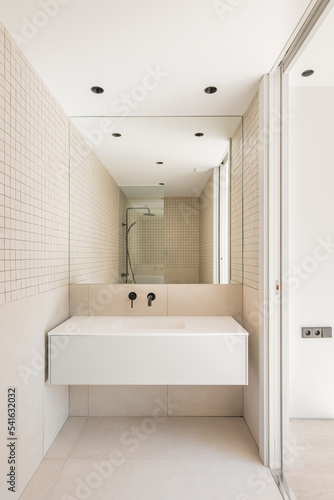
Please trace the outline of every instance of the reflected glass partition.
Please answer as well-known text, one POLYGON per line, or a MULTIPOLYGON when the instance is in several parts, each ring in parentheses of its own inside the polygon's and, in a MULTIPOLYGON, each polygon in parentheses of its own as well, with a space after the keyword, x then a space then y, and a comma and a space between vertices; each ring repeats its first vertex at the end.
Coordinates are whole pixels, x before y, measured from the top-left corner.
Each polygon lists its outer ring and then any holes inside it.
POLYGON ((131 187, 125 186, 120 188, 119 197, 120 231, 119 242, 119 262, 121 283, 165 283, 164 273, 165 253, 164 208, 164 187, 147 187, 137 186, 131 187))

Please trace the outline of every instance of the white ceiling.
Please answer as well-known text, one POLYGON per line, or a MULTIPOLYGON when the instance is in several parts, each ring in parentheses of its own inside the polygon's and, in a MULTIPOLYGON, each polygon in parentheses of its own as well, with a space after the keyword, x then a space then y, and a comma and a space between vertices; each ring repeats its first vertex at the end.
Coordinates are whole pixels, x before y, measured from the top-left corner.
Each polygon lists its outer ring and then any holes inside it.
POLYGON ((233 134, 240 121, 241 117, 137 117, 119 118, 111 117, 106 121, 100 118, 72 118, 73 122, 83 135, 88 139, 96 153, 119 185, 157 185, 165 182, 165 196, 198 196, 205 184, 211 172, 204 174, 195 173, 193 169, 211 169, 219 165, 228 146, 228 140, 233 134), (110 126, 110 131, 120 133, 121 137, 117 138, 101 132, 102 124, 110 126), (198 132, 204 133, 202 137, 194 136, 198 132), (156 161, 162 161, 164 165, 157 165, 156 161))
MULTIPOLYGON (((0 18, 18 42, 26 55, 69 116, 196 117, 238 116, 244 113, 255 93, 262 75, 269 72, 311 0, 96 0, 0 0, 0 18), (208 95, 203 92, 204 88, 211 85, 218 87, 218 93, 208 95), (89 90, 94 85, 102 86, 105 92, 99 96, 89 90), (53 12, 45 6, 54 6, 53 12), (151 77, 157 71, 161 76, 151 77)), ((112 172, 119 184, 145 184, 166 183, 166 194, 172 195, 191 193, 201 188, 208 174, 201 175, 193 173, 194 168, 212 167, 219 164, 236 121, 220 129, 221 122, 208 119, 202 123, 207 127, 204 138, 193 137, 201 123, 192 122, 186 118, 140 122, 125 118, 116 124, 123 135, 120 139, 105 137, 101 147, 96 148, 97 153, 112 172), (155 161, 166 162, 158 169, 155 161)), ((78 127, 88 129, 97 123, 88 119, 78 127)))
POLYGON ((293 86, 334 86, 334 60, 333 56, 334 52, 334 8, 329 13, 324 21, 320 25, 298 59, 295 63, 289 75, 289 83, 293 86), (313 68, 314 72, 312 76, 306 78, 301 76, 302 71, 313 68))
POLYGON ((162 186, 121 186, 122 191, 123 191, 127 198, 151 198, 160 199, 164 197, 164 187, 162 186))
POLYGON ((146 98, 130 111, 131 115, 144 116, 240 115, 244 113, 256 90, 260 78, 270 70, 308 5, 308 0, 134 0, 22 0, 1 0, 0 17, 6 27, 15 35, 28 58, 69 115, 78 116, 121 115, 111 111, 112 103, 142 84, 148 68, 159 68, 168 74, 155 89, 148 92, 146 98), (96 96, 89 91, 92 85, 104 86, 105 94, 96 96), (59 12, 47 15, 41 5, 56 5, 59 12), (206 95, 202 90, 209 85, 219 87, 215 95, 206 95), (33 26, 27 31, 28 23, 46 25, 38 28, 33 26))

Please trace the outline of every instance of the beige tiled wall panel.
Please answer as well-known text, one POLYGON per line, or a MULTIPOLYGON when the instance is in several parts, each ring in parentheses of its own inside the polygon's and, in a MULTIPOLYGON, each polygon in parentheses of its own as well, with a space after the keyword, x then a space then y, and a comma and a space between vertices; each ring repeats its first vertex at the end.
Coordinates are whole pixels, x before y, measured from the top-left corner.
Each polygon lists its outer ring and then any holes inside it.
MULTIPOLYGON (((100 316, 167 316, 167 287, 163 284, 119 284, 109 285, 105 284, 103 285, 89 285, 88 289, 89 311, 89 315, 100 316), (128 297, 129 293, 133 291, 137 293, 137 297, 131 309, 131 302, 128 297), (147 295, 152 292, 157 296, 149 308, 148 303, 147 295)), ((73 294, 79 294, 81 290, 74 290, 73 294)))
POLYGON ((152 415, 159 401, 162 406, 166 408, 165 415, 167 414, 167 386, 150 385, 142 386, 112 385, 114 386, 89 386, 89 403, 88 416, 145 416, 152 415))
POLYGON ((243 394, 244 417, 257 445, 259 445, 259 358, 259 291, 249 286, 243 286, 243 326, 249 333, 249 370, 248 368, 249 381, 248 386, 244 387, 243 394))
POLYGON ((69 415, 78 417, 79 416, 89 416, 89 386, 85 385, 75 386, 70 386, 69 395, 69 415))
POLYGON ((231 143, 230 181, 230 274, 231 283, 237 283, 241 284, 243 281, 243 264, 242 260, 243 250, 242 208, 243 185, 242 174, 243 169, 242 148, 242 121, 241 121, 232 138, 231 143))
POLYGON ((16 300, 68 284, 69 192, 68 119, 64 112, 10 36, 0 23, 0 304, 16 300))
POLYGON ((92 150, 73 124, 71 124, 70 153, 70 227, 71 231, 70 240, 70 283, 108 283, 118 282, 119 228, 119 188, 111 175, 92 150))
POLYGON ((243 155, 244 159, 243 166, 243 283, 248 286, 257 289, 259 288, 259 94, 258 91, 244 115, 243 124, 244 141, 243 148, 243 155))
POLYGON ((173 411, 173 416, 243 416, 242 393, 243 389, 242 386, 168 386, 168 405, 173 411))
POLYGON ((213 173, 212 173, 201 193, 199 200, 199 283, 213 283, 213 208, 214 196, 213 173))
POLYGON ((199 268, 199 197, 165 197, 165 267, 199 268))
POLYGON ((240 323, 242 320, 242 285, 233 285, 225 284, 219 285, 201 284, 195 285, 168 285, 168 315, 173 316, 231 316, 240 323))
POLYGON ((85 316, 89 315, 106 316, 146 316, 150 315, 157 316, 221 316, 231 316, 238 322, 242 323, 242 285, 228 285, 172 284, 167 285, 161 284, 136 284, 92 285, 81 284, 77 285, 70 285, 70 316, 85 316), (147 295, 150 291, 156 294, 156 300, 148 307, 147 295), (132 291, 137 292, 137 297, 132 308, 128 295, 132 291))
POLYGON ((199 267, 168 267, 164 269, 164 282, 168 284, 199 284, 199 267))
POLYGON ((113 386, 70 386, 70 416, 150 416, 157 406, 160 407, 159 414, 174 416, 243 416, 242 394, 243 388, 239 386, 113 386))

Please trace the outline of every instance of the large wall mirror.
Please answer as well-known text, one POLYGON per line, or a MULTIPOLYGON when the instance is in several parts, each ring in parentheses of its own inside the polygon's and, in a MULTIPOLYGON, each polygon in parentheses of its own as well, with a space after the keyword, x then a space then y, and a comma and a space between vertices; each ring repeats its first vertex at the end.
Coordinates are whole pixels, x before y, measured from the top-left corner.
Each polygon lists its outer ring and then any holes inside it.
POLYGON ((242 283, 242 117, 73 117, 71 121, 70 142, 70 280, 72 284, 93 283, 242 283))

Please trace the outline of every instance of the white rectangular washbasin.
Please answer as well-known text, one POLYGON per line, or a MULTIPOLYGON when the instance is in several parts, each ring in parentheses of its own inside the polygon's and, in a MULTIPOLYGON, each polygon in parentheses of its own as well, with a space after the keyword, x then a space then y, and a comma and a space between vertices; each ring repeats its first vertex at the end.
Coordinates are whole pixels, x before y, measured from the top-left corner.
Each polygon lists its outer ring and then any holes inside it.
POLYGON ((50 384, 75 385, 248 385, 248 332, 231 317, 217 316, 185 317, 111 317, 77 316, 69 319, 48 333, 48 368, 50 384))
POLYGON ((113 330, 122 330, 127 333, 133 330, 157 330, 155 331, 164 330, 172 330, 176 329, 179 330, 185 328, 185 324, 184 320, 172 317, 162 317, 160 320, 160 317, 138 317, 134 320, 133 318, 119 319, 113 326, 113 330))

